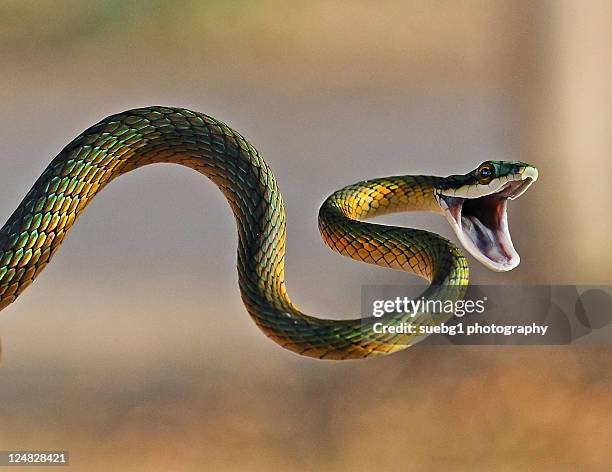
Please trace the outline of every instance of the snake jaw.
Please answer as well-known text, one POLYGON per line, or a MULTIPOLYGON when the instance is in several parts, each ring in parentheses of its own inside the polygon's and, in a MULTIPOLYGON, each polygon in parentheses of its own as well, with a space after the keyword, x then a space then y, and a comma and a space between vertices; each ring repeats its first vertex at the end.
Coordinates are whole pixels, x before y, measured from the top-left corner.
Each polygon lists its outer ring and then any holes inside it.
POLYGON ((507 210, 508 200, 514 200, 524 193, 537 178, 537 169, 529 165, 516 174, 506 176, 493 182, 489 185, 474 185, 459 191, 453 191, 454 195, 438 194, 438 201, 449 223, 466 250, 487 267, 495 271, 502 272, 511 270, 519 265, 520 257, 513 245, 508 225, 507 210))

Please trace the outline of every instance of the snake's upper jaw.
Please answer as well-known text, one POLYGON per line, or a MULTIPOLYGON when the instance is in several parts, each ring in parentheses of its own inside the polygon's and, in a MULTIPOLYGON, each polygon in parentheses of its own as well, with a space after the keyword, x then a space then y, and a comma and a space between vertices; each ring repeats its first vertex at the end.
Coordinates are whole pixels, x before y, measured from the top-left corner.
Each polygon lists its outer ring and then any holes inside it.
POLYGON ((495 271, 503 272, 511 270, 520 264, 520 257, 513 245, 508 225, 507 212, 508 199, 512 200, 523 194, 527 189, 537 178, 537 171, 534 167, 532 172, 523 172, 517 176, 515 180, 508 180, 500 184, 496 190, 473 197, 465 196, 438 195, 438 199, 448 221, 466 250, 487 267, 495 271))

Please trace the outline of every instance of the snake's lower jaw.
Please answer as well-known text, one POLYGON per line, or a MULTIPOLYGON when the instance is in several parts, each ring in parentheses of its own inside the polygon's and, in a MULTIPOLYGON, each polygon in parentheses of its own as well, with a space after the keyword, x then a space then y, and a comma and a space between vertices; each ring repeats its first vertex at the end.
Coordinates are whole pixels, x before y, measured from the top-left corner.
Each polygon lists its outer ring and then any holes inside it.
POLYGON ((452 197, 445 199, 449 206, 446 215, 451 226, 465 249, 484 265, 492 270, 500 272, 511 270, 519 265, 520 257, 514 247, 509 231, 507 219, 507 198, 492 198, 482 197, 474 200, 452 197))
POLYGON ((513 245, 508 225, 507 212, 508 199, 512 200, 524 193, 527 189, 537 178, 537 170, 535 175, 526 175, 521 180, 510 181, 504 185, 496 192, 476 198, 468 198, 443 195, 439 195, 439 202, 449 223, 457 235, 465 249, 484 265, 494 271, 503 272, 511 270, 518 266, 520 262, 520 257, 513 245))

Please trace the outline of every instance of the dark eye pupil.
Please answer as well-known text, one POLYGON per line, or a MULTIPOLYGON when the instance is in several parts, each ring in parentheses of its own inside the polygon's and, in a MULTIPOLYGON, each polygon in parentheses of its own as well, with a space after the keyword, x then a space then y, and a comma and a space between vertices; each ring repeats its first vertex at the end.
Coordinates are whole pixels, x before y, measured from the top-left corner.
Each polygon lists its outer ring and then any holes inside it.
POLYGON ((483 177, 487 177, 490 176, 491 172, 490 169, 486 168, 482 168, 484 169, 481 169, 481 174, 483 177))

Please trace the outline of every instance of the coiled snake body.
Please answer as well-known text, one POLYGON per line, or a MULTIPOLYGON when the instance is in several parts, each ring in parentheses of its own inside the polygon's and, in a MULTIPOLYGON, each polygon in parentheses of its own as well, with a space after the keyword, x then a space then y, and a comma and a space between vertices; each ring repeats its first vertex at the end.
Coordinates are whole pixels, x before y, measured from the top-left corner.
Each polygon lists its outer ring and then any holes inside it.
MULTIPOLYGON (((417 336, 377 334, 359 319, 347 320, 321 319, 304 314, 295 307, 287 294, 284 281, 285 217, 283 202, 275 177, 261 155, 242 135, 223 123, 206 115, 179 108, 146 107, 110 116, 86 130, 64 148, 50 164, 0 231, 0 310, 12 303, 38 275, 51 259, 77 218, 94 196, 116 177, 148 164, 175 163, 190 167, 211 179, 227 198, 236 220, 238 232, 238 267, 241 296, 250 315, 265 334, 283 347, 306 356, 329 359, 360 358, 394 352, 418 341, 417 336)), ((445 238, 426 231, 365 223, 360 220, 388 213, 413 210, 432 211, 446 215, 465 247, 480 260, 495 270, 507 270, 519 263, 507 231, 506 201, 519 195, 538 177, 534 166, 518 162, 487 161, 472 173, 444 178, 429 176, 399 176, 369 180, 346 187, 332 194, 319 210, 319 227, 325 243, 340 254, 365 262, 415 273, 431 282, 424 296, 430 298, 442 297, 446 287, 465 287, 468 283, 468 263, 456 246, 445 238)))

